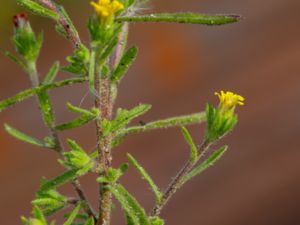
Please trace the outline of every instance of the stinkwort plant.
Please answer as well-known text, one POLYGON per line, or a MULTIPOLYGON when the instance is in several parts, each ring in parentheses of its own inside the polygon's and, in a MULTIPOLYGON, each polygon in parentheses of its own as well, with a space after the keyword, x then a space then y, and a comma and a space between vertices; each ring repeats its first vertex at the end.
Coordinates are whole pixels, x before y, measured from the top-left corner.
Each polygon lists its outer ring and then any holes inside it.
POLYGON ((240 17, 233 15, 207 15, 191 13, 173 13, 147 14, 139 9, 146 8, 147 0, 103 0, 89 2, 96 12, 90 18, 87 25, 90 36, 90 41, 88 45, 83 44, 75 27, 63 6, 51 0, 15 0, 19 4, 32 13, 51 19, 55 22, 57 32, 67 38, 74 48, 74 53, 66 58, 67 65, 63 67, 56 61, 45 76, 41 76, 37 69, 37 61, 43 41, 43 33, 35 34, 25 14, 18 14, 13 18, 14 26, 14 34, 12 40, 18 56, 6 51, 5 54, 20 66, 29 77, 32 87, 10 98, 0 102, 0 111, 36 95, 44 123, 49 130, 49 135, 42 140, 30 136, 7 124, 5 128, 8 133, 23 142, 51 150, 59 155, 58 162, 65 168, 65 172, 51 179, 42 179, 40 188, 36 193, 36 198, 32 201, 33 207, 33 216, 29 218, 22 217, 22 222, 26 225, 43 225, 50 224, 45 219, 61 210, 69 210, 64 225, 78 224, 89 225, 111 225, 111 215, 113 207, 113 199, 120 203, 128 225, 161 225, 165 223, 160 216, 162 210, 173 196, 185 183, 211 166, 226 152, 228 146, 224 146, 219 149, 214 149, 213 145, 231 131, 237 123, 236 106, 244 104, 244 98, 231 92, 215 92, 220 101, 217 107, 207 103, 205 111, 187 115, 160 120, 134 126, 129 125, 132 120, 150 110, 151 106, 146 104, 141 104, 131 109, 114 109, 114 105, 118 92, 118 87, 137 55, 138 51, 136 47, 127 48, 127 40, 130 23, 161 22, 171 22, 210 25, 220 25, 237 22, 240 17), (112 163, 113 157, 112 150, 117 146, 129 135, 168 127, 180 127, 184 138, 190 149, 190 156, 185 164, 165 190, 160 189, 151 178, 149 174, 132 155, 128 153, 128 161, 140 173, 142 177, 149 185, 155 196, 155 204, 152 211, 147 212, 119 181, 128 168, 128 163, 115 167, 112 163), (57 124, 49 93, 53 89, 60 88, 81 83, 87 83, 90 91, 90 95, 94 102, 94 106, 90 109, 86 109, 67 103, 67 107, 70 111, 78 114, 77 118, 62 124, 57 124), (80 127, 90 122, 95 122, 97 141, 97 147, 95 151, 86 151, 75 140, 67 139, 65 147, 59 136, 60 132, 80 127), (95 182, 99 184, 98 210, 94 210, 88 200, 79 179, 90 173, 94 173, 98 176, 95 182), (206 123, 206 132, 200 145, 195 143, 186 127, 187 125, 206 123), (65 196, 59 193, 57 189, 70 182, 76 191, 77 196, 65 196), (71 73, 71 79, 55 81, 59 71, 71 73))

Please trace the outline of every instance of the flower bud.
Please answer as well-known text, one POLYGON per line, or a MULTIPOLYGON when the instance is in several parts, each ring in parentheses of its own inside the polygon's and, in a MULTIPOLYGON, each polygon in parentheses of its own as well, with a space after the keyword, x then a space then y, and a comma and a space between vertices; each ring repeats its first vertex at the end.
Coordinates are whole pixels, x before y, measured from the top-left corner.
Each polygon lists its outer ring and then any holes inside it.
POLYGON ((16 50, 26 61, 31 62, 35 62, 39 54, 42 42, 42 35, 40 35, 37 39, 31 27, 28 19, 26 15, 27 14, 22 13, 14 16, 13 19, 14 29, 13 42, 16 48, 16 50))

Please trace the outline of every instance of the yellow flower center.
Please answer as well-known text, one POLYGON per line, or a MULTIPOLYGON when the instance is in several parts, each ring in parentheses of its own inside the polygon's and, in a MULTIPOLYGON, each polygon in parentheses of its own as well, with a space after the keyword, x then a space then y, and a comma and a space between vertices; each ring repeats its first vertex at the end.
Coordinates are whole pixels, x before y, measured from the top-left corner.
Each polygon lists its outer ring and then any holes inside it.
POLYGON ((244 105, 244 97, 241 96, 228 91, 227 92, 221 91, 220 93, 216 92, 215 93, 216 96, 218 96, 220 103, 220 108, 224 110, 229 110, 233 108, 237 105, 241 105, 240 106, 244 105))
POLYGON ((94 8, 96 12, 97 15, 101 18, 106 19, 111 17, 116 13, 121 10, 124 9, 124 5, 118 1, 116 0, 99 0, 98 3, 92 1, 90 3, 94 8))

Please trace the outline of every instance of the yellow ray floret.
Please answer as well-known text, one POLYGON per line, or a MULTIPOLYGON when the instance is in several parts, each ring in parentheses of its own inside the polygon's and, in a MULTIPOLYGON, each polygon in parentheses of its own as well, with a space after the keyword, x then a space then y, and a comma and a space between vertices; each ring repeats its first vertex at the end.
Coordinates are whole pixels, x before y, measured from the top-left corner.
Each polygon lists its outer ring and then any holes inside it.
POLYGON ((234 92, 226 91, 228 92, 221 91, 220 93, 216 92, 215 91, 215 95, 219 96, 218 97, 220 102, 220 107, 224 109, 231 109, 235 107, 237 105, 244 105, 244 97, 241 96, 233 93, 234 92))
POLYGON ((118 1, 116 0, 99 0, 98 3, 92 1, 90 3, 94 8, 98 16, 105 19, 106 18, 111 17, 116 13, 121 10, 124 9, 124 5, 118 1))

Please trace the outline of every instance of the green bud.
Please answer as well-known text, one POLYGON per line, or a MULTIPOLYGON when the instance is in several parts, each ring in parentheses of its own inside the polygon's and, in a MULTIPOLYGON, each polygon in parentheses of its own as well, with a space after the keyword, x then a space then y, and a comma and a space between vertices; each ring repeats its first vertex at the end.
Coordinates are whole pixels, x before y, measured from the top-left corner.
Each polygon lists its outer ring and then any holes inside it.
POLYGON ((26 61, 31 62, 35 62, 37 59, 39 55, 43 39, 43 37, 42 33, 40 33, 37 38, 31 27, 27 17, 26 15, 22 13, 17 15, 13 17, 13 21, 15 29, 14 28, 13 42, 16 48, 16 50, 26 61))

